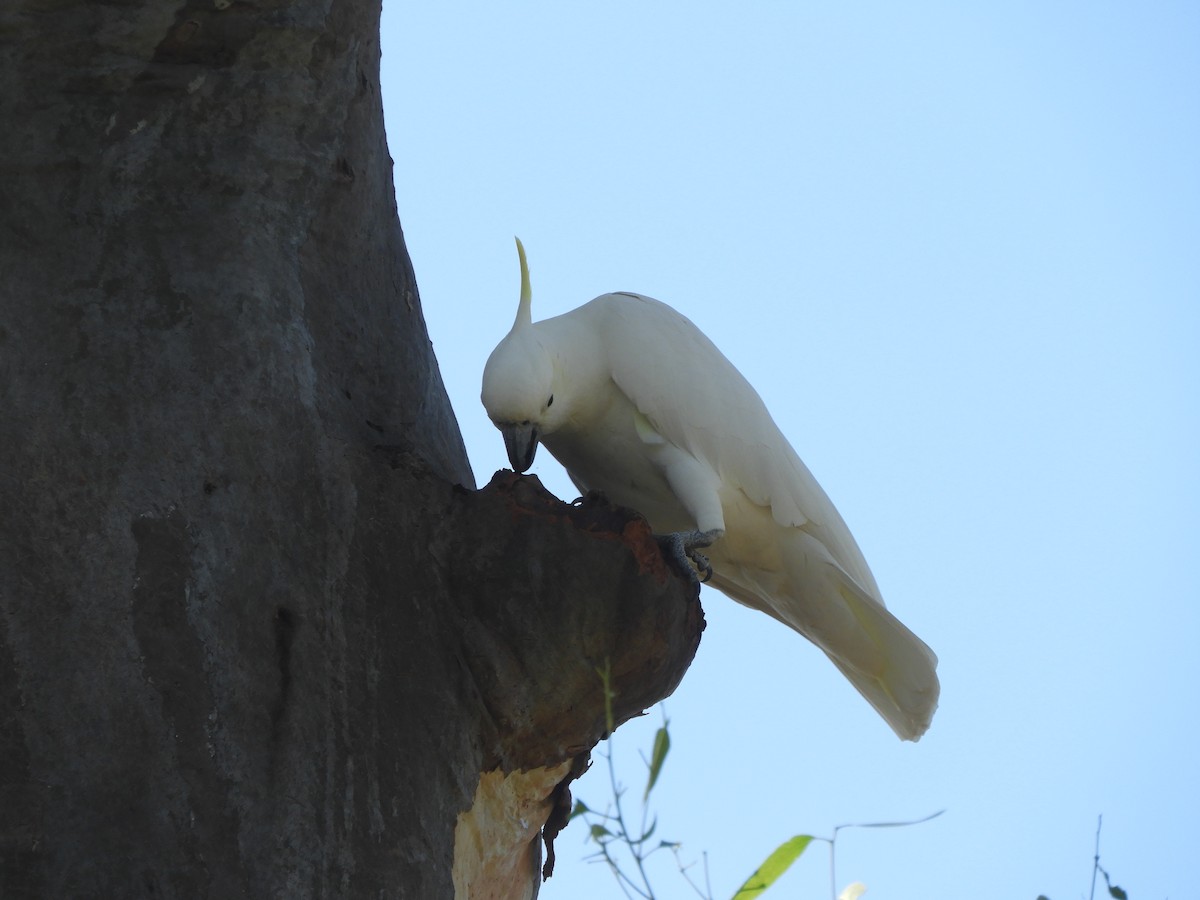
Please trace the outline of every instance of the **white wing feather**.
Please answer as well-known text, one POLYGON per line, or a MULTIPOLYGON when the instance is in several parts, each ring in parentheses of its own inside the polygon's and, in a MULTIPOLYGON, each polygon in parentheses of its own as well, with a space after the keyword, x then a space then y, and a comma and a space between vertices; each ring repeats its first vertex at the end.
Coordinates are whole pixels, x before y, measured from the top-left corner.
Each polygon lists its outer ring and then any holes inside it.
POLYGON ((879 593, 867 563, 840 514, 774 421, 758 393, 696 325, 666 304, 638 294, 605 294, 580 309, 597 306, 598 326, 608 333, 602 336, 611 360, 613 380, 667 440, 711 465, 725 485, 740 488, 753 503, 769 508, 776 524, 802 528, 818 536, 835 560, 867 593, 879 593))
POLYGON ((622 409, 635 420, 605 420, 609 426, 546 439, 547 446, 562 460, 576 485, 621 491, 633 507, 661 502, 661 494, 637 493, 636 484, 649 484, 643 451, 636 449, 666 442, 692 457, 719 488, 727 532, 711 549, 714 586, 739 602, 772 615, 820 647, 902 738, 915 740, 926 730, 937 704, 936 655, 886 609, 870 569, 842 517, 777 426, 754 388, 694 324, 665 304, 638 294, 606 294, 567 314, 535 325, 559 353, 580 353, 584 347, 599 347, 601 370, 589 401, 592 411, 622 409), (615 385, 619 392, 607 393, 602 384, 615 385), (600 446, 606 438, 626 442, 600 446))

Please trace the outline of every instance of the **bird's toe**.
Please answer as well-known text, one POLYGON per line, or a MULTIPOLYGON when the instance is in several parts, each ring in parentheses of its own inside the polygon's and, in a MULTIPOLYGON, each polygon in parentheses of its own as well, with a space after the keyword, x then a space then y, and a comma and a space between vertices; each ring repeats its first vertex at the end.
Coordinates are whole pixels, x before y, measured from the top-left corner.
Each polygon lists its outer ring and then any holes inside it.
POLYGON ((697 571, 697 575, 703 574, 698 580, 702 583, 706 583, 711 579, 713 572, 711 564, 706 555, 695 549, 690 549, 687 554, 697 571))

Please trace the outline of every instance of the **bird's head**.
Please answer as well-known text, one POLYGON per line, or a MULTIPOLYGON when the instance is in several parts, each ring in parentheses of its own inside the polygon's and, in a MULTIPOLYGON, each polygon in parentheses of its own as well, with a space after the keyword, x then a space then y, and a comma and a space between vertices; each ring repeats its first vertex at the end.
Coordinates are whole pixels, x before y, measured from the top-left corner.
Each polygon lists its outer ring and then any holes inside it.
POLYGON ((540 437, 552 431, 558 420, 554 407, 554 371, 550 357, 529 329, 520 333, 511 333, 496 347, 485 366, 481 399, 489 417, 503 435, 509 460, 515 472, 525 472, 532 464, 540 437))
POLYGON ((521 267, 522 285, 518 314, 512 329, 491 354, 484 369, 481 399, 489 417, 503 435, 509 461, 515 471, 524 473, 532 464, 540 437, 553 432, 562 421, 565 404, 561 399, 555 407, 556 372, 552 356, 540 341, 531 321, 531 291, 527 264, 523 247, 518 239, 517 244, 521 267))

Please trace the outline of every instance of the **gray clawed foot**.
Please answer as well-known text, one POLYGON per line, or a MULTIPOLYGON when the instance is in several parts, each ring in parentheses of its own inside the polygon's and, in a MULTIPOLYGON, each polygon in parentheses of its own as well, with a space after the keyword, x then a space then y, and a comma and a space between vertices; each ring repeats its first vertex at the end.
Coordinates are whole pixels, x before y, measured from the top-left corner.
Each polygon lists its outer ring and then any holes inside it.
POLYGON ((706 555, 705 555, 694 549, 686 552, 688 556, 696 568, 697 573, 702 572, 703 576, 698 578, 701 583, 706 583, 711 579, 713 572, 711 565, 706 555))
POLYGON ((682 533, 670 533, 663 535, 655 535, 656 539, 665 558, 681 573, 685 574, 691 579, 696 579, 696 573, 690 564, 685 550, 683 546, 682 533))
POLYGON ((706 555, 700 552, 698 548, 707 547, 723 534, 723 530, 715 529, 705 532, 697 531, 672 533, 656 536, 664 554, 681 572, 685 572, 691 580, 706 583, 711 579, 713 572, 711 565, 706 555))

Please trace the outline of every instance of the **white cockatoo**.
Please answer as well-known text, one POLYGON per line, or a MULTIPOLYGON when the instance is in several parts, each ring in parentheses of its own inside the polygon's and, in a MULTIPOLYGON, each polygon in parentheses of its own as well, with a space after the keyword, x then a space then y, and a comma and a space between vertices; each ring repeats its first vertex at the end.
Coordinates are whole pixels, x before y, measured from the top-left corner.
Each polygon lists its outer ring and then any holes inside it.
POLYGON ((760 397, 740 373, 692 322, 660 301, 628 292, 607 293, 566 314, 535 323, 531 319, 531 291, 524 249, 517 240, 522 280, 518 311, 512 329, 491 354, 483 373, 482 400, 488 415, 503 435, 509 460, 517 472, 527 471, 541 442, 565 468, 580 491, 600 491, 612 501, 642 513, 656 533, 673 535, 677 558, 685 551, 705 571, 711 566, 711 584, 736 601, 776 618, 821 648, 902 739, 917 740, 928 729, 939 695, 935 653, 886 609, 872 573, 843 519, 772 419, 760 397))

